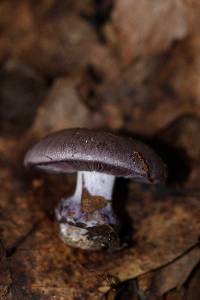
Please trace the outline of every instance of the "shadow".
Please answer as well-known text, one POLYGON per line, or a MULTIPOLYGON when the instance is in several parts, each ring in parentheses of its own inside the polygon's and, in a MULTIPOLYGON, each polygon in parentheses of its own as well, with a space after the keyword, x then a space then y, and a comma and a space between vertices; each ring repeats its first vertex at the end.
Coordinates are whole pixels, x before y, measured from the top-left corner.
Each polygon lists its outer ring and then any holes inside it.
POLYGON ((149 140, 149 144, 162 159, 167 166, 168 170, 168 175, 166 183, 170 185, 183 185, 187 180, 190 173, 190 161, 188 156, 186 152, 183 148, 174 147, 156 138, 151 139, 153 140, 149 140))
POLYGON ((119 131, 118 133, 123 136, 131 137, 145 143, 146 144, 152 148, 161 158, 166 165, 168 170, 168 176, 166 182, 167 184, 172 185, 183 185, 187 180, 190 173, 190 160, 185 150, 182 148, 175 147, 168 143, 164 141, 160 138, 156 136, 149 137, 142 135, 135 134, 131 132, 125 131, 119 131))
POLYGON ((95 28, 102 38, 103 42, 105 38, 101 31, 102 26, 108 21, 109 21, 111 14, 113 6, 113 2, 112 0, 102 1, 94 0, 94 6, 95 8, 94 13, 91 14, 81 13, 81 17, 82 17, 91 24, 95 28))
POLYGON ((133 220, 130 218, 126 210, 128 198, 128 187, 129 179, 117 178, 115 184, 113 195, 113 209, 115 213, 119 219, 120 225, 120 230, 119 234, 121 243, 121 245, 132 246, 134 243, 132 239, 134 228, 133 220))
POLYGON ((116 287, 115 286, 116 292, 115 300, 130 299, 140 299, 137 296, 137 287, 136 280, 132 279, 119 283, 116 287))
MULTIPOLYGON (((117 133, 123 136, 131 137, 145 143, 151 147, 161 158, 166 165, 168 169, 168 176, 166 181, 166 185, 177 186, 182 186, 187 179, 190 172, 190 168, 189 159, 186 153, 183 149, 176 148, 163 141, 156 137, 148 137, 123 131, 117 133)), ((134 225, 133 221, 129 216, 127 212, 128 197, 129 191, 129 186, 131 179, 116 178, 116 181, 113 196, 113 209, 120 221, 121 228, 120 229, 120 235, 121 245, 124 245, 128 247, 135 245, 134 236, 134 225)), ((165 185, 161 184, 163 185, 159 187, 164 188, 165 185)))

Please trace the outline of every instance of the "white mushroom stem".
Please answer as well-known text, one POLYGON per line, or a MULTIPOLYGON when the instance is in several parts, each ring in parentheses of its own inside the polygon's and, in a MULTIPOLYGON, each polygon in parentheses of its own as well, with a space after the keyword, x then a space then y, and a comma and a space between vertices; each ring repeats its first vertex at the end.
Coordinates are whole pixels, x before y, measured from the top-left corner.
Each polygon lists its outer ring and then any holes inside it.
MULTIPOLYGON (((94 226, 102 224, 107 222, 109 224, 115 224, 118 222, 112 208, 112 197, 115 179, 115 176, 97 172, 79 171, 77 177, 76 189, 73 195, 67 198, 63 198, 60 204, 56 210, 56 216, 59 221, 64 220, 67 222, 74 223, 80 222, 85 224, 88 226, 94 226), (103 207, 92 212, 88 214, 84 212, 81 208, 84 200, 82 196, 84 189, 92 196, 101 197, 108 203, 103 207)), ((93 199, 90 200, 93 201, 93 199)), ((92 202, 91 205, 92 208, 92 202)))
POLYGON ((79 171, 77 175, 77 180, 76 187, 74 195, 70 197, 70 200, 72 200, 77 203, 81 203, 82 194, 83 188, 87 189, 88 192, 93 196, 100 196, 104 198, 106 200, 111 200, 112 198, 113 189, 115 180, 115 176, 97 172, 79 171))
POLYGON ((84 249, 99 249, 103 247, 113 248, 111 247, 118 247, 119 243, 118 231, 119 221, 112 208, 112 198, 115 176, 97 172, 79 171, 77 176, 77 180, 75 192, 71 197, 62 199, 56 210, 56 215, 57 219, 60 223, 60 233, 62 238, 67 244, 84 249), (98 207, 92 206, 92 202, 95 201, 95 196, 98 200, 101 196, 107 202, 103 201, 103 206, 98 207), (83 209, 85 199, 91 204, 92 211, 88 211, 83 209), (88 197, 83 194, 85 189, 92 197, 88 197))

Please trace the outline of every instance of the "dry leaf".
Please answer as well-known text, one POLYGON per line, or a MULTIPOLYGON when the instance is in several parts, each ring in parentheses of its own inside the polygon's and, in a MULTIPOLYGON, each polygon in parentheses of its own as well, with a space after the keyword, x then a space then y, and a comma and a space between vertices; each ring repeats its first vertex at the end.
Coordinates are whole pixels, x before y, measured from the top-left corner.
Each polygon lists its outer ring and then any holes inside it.
POLYGON ((171 290, 176 288, 176 289, 180 290, 189 277, 193 270, 200 261, 200 250, 198 246, 182 256, 171 263, 165 266, 160 269, 148 273, 138 278, 139 288, 145 292, 145 293, 149 293, 157 296, 161 296, 171 290))
POLYGON ((6 254, 2 244, 1 245, 1 241, 0 244, 0 299, 2 300, 6 300, 8 295, 10 286, 12 282, 11 275, 9 269, 9 267, 8 262, 6 258, 6 254))
POLYGON ((51 1, 48 4, 43 1, 40 5, 40 13, 31 1, 20 1, 16 3, 12 1, 3 1, 0 5, 0 23, 2 30, 0 40, 0 58, 1 62, 6 56, 14 57, 22 62, 31 66, 47 76, 53 76, 71 71, 80 70, 80 67, 87 64, 89 50, 91 46, 96 40, 96 36, 93 29, 78 13, 70 1, 65 2, 60 2, 56 4, 51 1), (44 6, 42 10, 42 3, 44 6))
POLYGON ((190 281, 189 284, 187 292, 187 300, 199 300, 200 298, 200 283, 199 285, 200 279, 200 268, 198 267, 193 274, 193 276, 192 276, 190 281))
POLYGON ((182 39, 185 37, 188 31, 188 26, 184 6, 181 0, 170 0, 162 2, 143 0, 138 1, 136 0, 117 0, 112 13, 112 20, 111 25, 115 35, 117 46, 120 50, 123 58, 126 63, 130 63, 134 58, 142 55, 153 54, 157 54, 169 48, 174 41, 182 39))
POLYGON ((11 292, 14 299, 28 300, 34 297, 37 299, 57 299, 62 300, 66 299, 73 300, 79 297, 82 299, 100 299, 108 290, 110 286, 108 278, 105 274, 97 272, 90 272, 81 266, 73 253, 73 249, 64 245, 57 235, 57 229, 50 220, 45 219, 33 234, 29 236, 25 242, 20 246, 10 259, 10 268, 12 273, 13 283, 11 288, 11 292))

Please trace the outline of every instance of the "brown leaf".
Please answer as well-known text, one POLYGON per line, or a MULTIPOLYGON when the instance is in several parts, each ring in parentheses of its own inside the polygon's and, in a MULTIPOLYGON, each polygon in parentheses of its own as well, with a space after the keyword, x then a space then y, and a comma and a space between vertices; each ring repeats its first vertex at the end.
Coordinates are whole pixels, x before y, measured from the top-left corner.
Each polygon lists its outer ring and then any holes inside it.
POLYGON ((96 36, 94 30, 87 23, 84 19, 80 17, 78 12, 79 8, 73 8, 72 1, 54 3, 43 0, 40 5, 41 11, 37 10, 36 5, 32 5, 32 1, 21 1, 13 4, 13 1, 3 1, 0 5, 1 32, 0 43, 0 59, 1 61, 8 56, 14 57, 24 63, 29 65, 47 75, 63 74, 63 72, 74 70, 80 70, 80 66, 87 64, 89 50, 92 43, 96 41, 96 36))
POLYGON ((91 113, 81 101, 77 91, 76 87, 80 79, 76 78, 70 79, 66 77, 62 77, 55 80, 51 89, 42 105, 39 108, 36 115, 35 120, 31 128, 27 133, 27 137, 32 135, 37 136, 37 138, 44 136, 54 131, 60 130, 64 128, 83 127, 96 127, 101 125, 103 120, 96 115, 91 113))
POLYGON ((57 299, 61 300, 68 299, 75 299, 79 297, 82 299, 99 299, 107 292, 110 287, 109 278, 103 273, 96 271, 91 272, 81 266, 77 260, 72 248, 65 245, 57 236, 57 229, 50 220, 45 219, 34 233, 28 237, 26 241, 22 244, 11 258, 10 261, 10 266, 13 280, 12 291, 11 289, 12 294, 15 299, 28 299, 34 296, 38 299, 57 299))
POLYGON ((1 180, 0 199, 1 197, 0 205, 1 215, 0 220, 0 224, 1 238, 5 246, 6 250, 12 251, 19 243, 21 243, 32 230, 37 223, 44 217, 44 213, 40 209, 33 196, 33 194, 24 194, 22 186, 23 183, 13 174, 9 166, 5 165, 1 162, 0 174, 1 180))
POLYGON ((193 275, 189 283, 189 285, 187 291, 187 300, 199 300, 200 298, 200 283, 199 285, 200 281, 200 266, 198 266, 198 267, 193 274, 193 275))
POLYGON ((54 83, 52 87, 43 104, 39 108, 33 125, 30 131, 38 136, 43 136, 51 132, 70 127, 84 127, 88 121, 89 113, 87 109, 81 102, 78 96, 76 89, 77 79, 59 78, 54 83))
POLYGON ((0 244, 0 299, 2 300, 6 300, 9 292, 10 287, 12 283, 11 275, 9 270, 9 266, 5 255, 6 254, 2 244, 1 245, 1 241, 0 244))
POLYGON ((112 15, 112 21, 111 25, 116 37, 116 43, 122 54, 123 59, 128 63, 136 57, 143 55, 160 53, 170 47, 174 40, 184 39, 188 31, 188 25, 183 4, 181 0, 175 0, 157 2, 153 2, 146 0, 117 0, 112 15))
POLYGON ((184 288, 180 291, 178 291, 174 290, 170 292, 166 295, 165 300, 186 300, 187 298, 185 296, 185 290, 184 288))
POLYGON ((139 285, 143 291, 144 291, 157 296, 161 296, 173 289, 181 289, 184 284, 187 280, 193 270, 200 261, 200 250, 198 246, 193 249, 179 258, 174 261, 166 266, 162 267, 162 268, 146 274, 138 278, 139 285))
MULTIPOLYGON (((184 114, 197 111, 198 106, 192 104, 188 97, 185 97, 183 91, 179 91, 171 82, 172 67, 169 60, 167 66, 165 64, 165 57, 161 56, 158 63, 158 58, 152 57, 147 57, 138 60, 125 69, 119 58, 113 69, 112 66, 117 59, 114 55, 112 61, 109 57, 110 55, 109 51, 99 54, 102 59, 111 62, 101 66, 93 59, 91 62, 94 69, 97 74, 109 74, 97 84, 94 80, 89 80, 87 76, 81 80, 86 91, 82 96, 87 104, 97 111, 101 110, 109 128, 118 129, 122 128, 135 133, 150 136, 160 131, 168 126, 174 120, 184 114), (169 74, 167 67, 171 70, 169 74), (109 73, 106 71, 109 67, 109 73)), ((176 55, 183 56, 181 46, 180 48, 176 55)), ((177 69, 173 66, 173 73, 177 69)), ((101 48, 98 52, 97 53, 101 52, 101 48)))

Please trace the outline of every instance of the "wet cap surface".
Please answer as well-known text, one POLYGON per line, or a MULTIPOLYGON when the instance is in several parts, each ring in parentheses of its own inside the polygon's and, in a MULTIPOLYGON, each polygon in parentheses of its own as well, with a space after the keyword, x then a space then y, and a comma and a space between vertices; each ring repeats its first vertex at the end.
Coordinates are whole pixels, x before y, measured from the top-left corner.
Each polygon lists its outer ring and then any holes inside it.
POLYGON ((58 172, 71 173, 79 171, 95 171, 110 174, 119 177, 129 177, 138 181, 151 183, 164 182, 166 175, 166 169, 160 158, 147 146, 142 143, 130 138, 115 135, 107 132, 82 128, 76 128, 74 129, 66 129, 52 134, 44 138, 36 144, 27 153, 25 157, 24 163, 26 167, 33 167, 42 169, 51 172, 58 172))

